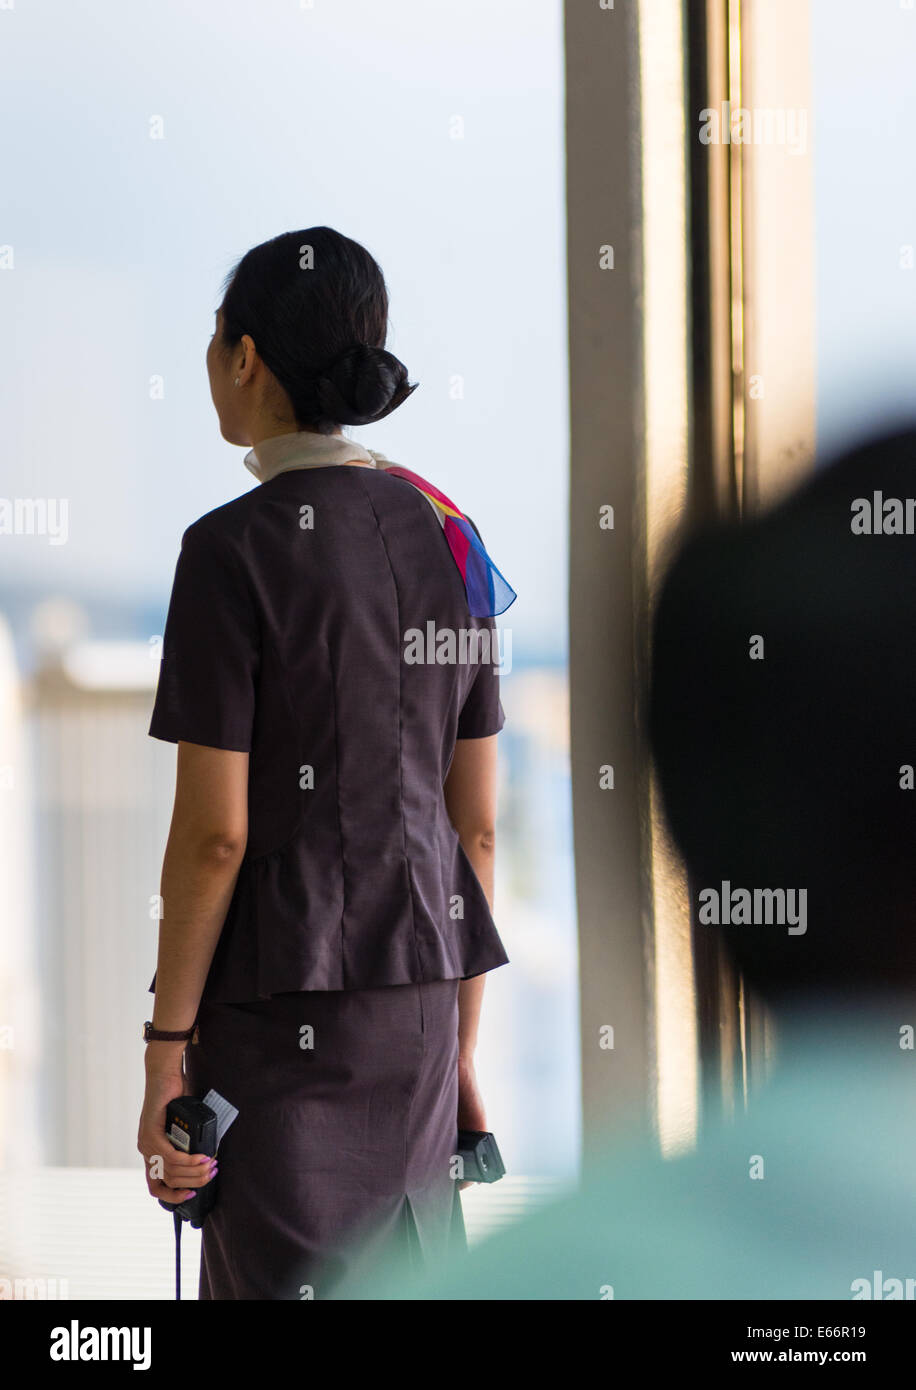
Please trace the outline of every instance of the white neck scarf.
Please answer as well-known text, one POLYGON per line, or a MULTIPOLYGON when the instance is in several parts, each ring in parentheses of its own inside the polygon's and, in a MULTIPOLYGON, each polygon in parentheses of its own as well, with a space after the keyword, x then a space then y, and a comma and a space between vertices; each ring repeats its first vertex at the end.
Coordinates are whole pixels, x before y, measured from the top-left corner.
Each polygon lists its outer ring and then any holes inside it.
POLYGON ((384 454, 364 448, 360 445, 339 435, 326 436, 313 431, 299 431, 266 438, 253 447, 244 457, 245 467, 262 483, 283 472, 297 469, 341 464, 347 465, 356 460, 356 465, 385 469, 393 464, 384 454))

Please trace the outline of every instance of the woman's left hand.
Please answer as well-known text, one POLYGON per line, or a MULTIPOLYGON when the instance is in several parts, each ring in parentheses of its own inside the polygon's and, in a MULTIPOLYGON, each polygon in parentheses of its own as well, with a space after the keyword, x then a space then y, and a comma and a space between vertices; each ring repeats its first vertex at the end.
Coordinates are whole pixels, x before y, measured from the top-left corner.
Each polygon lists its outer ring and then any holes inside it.
MULTIPOLYGON (((473 1059, 469 1057, 459 1056, 458 1067, 458 1111, 457 1120, 458 1128, 483 1132, 487 1130, 487 1125, 484 1104, 478 1085, 473 1059)), ((458 1183, 459 1192, 473 1185, 471 1180, 463 1180, 458 1183)))
MULTIPOLYGON (((210 1181, 215 1160, 205 1155, 186 1154, 172 1145, 165 1128, 166 1108, 170 1101, 187 1093, 180 1052, 176 1059, 171 1057, 156 1060, 152 1065, 147 1057, 145 1097, 138 1130, 137 1149, 144 1157, 147 1186, 151 1196, 175 1205, 194 1196, 196 1190, 210 1181)), ((166 1045, 154 1042, 147 1047, 162 1047, 166 1045)))

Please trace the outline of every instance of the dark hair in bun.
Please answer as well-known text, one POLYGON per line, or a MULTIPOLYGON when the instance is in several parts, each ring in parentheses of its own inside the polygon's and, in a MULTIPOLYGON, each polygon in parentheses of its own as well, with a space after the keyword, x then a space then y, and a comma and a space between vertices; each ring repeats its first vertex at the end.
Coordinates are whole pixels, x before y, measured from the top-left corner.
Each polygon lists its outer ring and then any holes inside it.
POLYGON ((318 377, 316 385, 317 400, 325 416, 337 422, 357 425, 366 424, 382 418, 396 408, 415 389, 415 385, 409 385, 407 368, 396 357, 382 348, 359 344, 347 350, 318 377))
POLYGON ((222 306, 222 347, 230 352, 246 333, 253 339, 257 352, 288 396, 299 428, 332 434, 340 424, 365 425, 381 419, 395 410, 415 389, 402 362, 384 348, 388 325, 388 294, 380 267, 364 247, 326 226, 282 234, 249 250, 225 279, 222 306))

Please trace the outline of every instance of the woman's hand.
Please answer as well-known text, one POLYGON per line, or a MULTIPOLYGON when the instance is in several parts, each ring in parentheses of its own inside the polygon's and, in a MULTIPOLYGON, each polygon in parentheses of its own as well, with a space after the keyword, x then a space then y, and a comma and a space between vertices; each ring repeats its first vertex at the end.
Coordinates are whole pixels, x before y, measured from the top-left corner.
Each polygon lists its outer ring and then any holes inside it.
POLYGON ((147 1186, 151 1196, 175 1205, 194 1196, 194 1190, 207 1184, 216 1171, 216 1160, 205 1155, 185 1154, 171 1144, 165 1128, 166 1108, 171 1100, 187 1093, 181 1065, 182 1050, 176 1054, 169 1044, 155 1041, 147 1044, 146 1089, 139 1125, 137 1147, 144 1158, 147 1186), (152 1056, 149 1049, 163 1049, 163 1055, 152 1056))
MULTIPOLYGON (((478 1086, 473 1058, 459 1055, 458 1064, 458 1129, 486 1132, 487 1126, 484 1104, 478 1086)), ((470 1179, 458 1183, 460 1192, 473 1184, 470 1179)))

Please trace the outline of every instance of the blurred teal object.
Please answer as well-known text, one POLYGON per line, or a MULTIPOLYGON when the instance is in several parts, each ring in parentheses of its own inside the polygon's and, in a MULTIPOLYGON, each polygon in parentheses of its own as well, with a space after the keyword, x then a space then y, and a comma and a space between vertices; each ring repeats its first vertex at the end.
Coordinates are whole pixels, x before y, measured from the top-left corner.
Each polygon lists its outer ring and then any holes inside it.
POLYGON ((393 1300, 812 1299, 848 1300, 906 1296, 906 1280, 916 1281, 916 1184, 912 1173, 916 1142, 916 1051, 911 1047, 916 1001, 904 1001, 841 1018, 834 1013, 788 1019, 781 1033, 781 1059, 768 1086, 751 1098, 751 1113, 708 1127, 692 1154, 665 1161, 648 1145, 622 1147, 608 1153, 588 1186, 472 1250, 449 1273, 424 1280, 391 1270, 351 1288, 340 1286, 332 1297, 393 1300))

